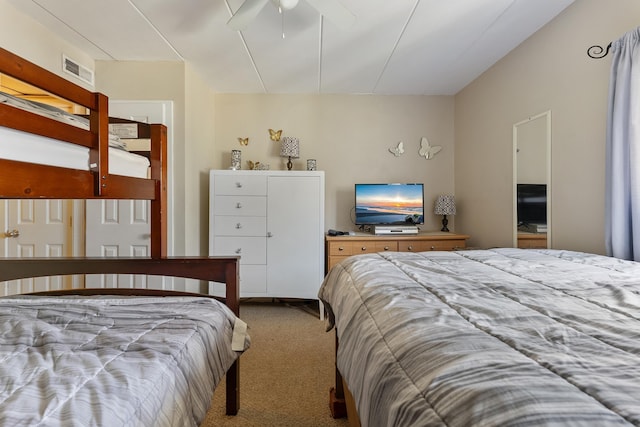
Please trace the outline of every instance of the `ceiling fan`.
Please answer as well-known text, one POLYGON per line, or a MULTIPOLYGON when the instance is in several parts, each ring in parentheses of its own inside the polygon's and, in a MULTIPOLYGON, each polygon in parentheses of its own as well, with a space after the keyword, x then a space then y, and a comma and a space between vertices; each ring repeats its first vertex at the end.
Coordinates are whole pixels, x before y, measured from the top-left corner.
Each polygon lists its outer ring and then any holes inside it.
MULTIPOLYGON (((235 30, 243 30, 253 21, 258 14, 267 4, 270 1, 279 9, 280 13, 284 11, 293 9, 298 4, 299 0, 246 0, 244 2, 227 23, 229 27, 235 30)), ((339 0, 304 0, 322 15, 335 24, 342 28, 348 28, 355 22, 355 16, 347 8, 343 6, 339 0)))

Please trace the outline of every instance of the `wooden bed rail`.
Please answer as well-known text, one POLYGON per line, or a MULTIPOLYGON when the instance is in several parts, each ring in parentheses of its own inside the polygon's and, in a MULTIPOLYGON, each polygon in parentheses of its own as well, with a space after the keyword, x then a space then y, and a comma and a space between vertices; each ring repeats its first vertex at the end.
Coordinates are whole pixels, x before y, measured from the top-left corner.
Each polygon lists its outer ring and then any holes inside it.
MULTIPOLYGON (((235 314, 239 316, 239 274, 238 263, 239 257, 176 257, 154 258, 131 257, 106 258, 75 257, 71 258, 0 258, 0 281, 49 276, 80 274, 140 274, 189 278, 209 281, 222 282, 226 284, 226 303, 235 314)), ((110 291, 106 287, 103 292, 110 291)))
MULTIPOLYGON (((17 258, 0 258, 0 281, 49 276, 77 274, 141 274, 189 278, 209 281, 222 282, 226 284, 225 304, 239 317, 239 256, 230 257, 175 257, 153 258, 17 258)), ((117 288, 102 288, 98 289, 74 289, 36 293, 44 295, 128 295, 163 296, 198 295, 193 293, 147 289, 117 288)), ((226 415, 237 415, 239 408, 239 360, 236 360, 226 374, 226 415)))
MULTIPOLYGON (((0 47, 0 74, 7 75, 39 89, 62 98, 88 110, 84 116, 89 119, 90 126, 89 130, 83 129, 7 105, 0 103, 0 125, 25 132, 84 146, 90 149, 90 168, 94 176, 93 192, 86 194, 84 198, 101 197, 114 199, 122 198, 123 186, 116 182, 111 190, 111 178, 114 176, 109 174, 108 163, 109 130, 108 99, 106 95, 88 90, 9 51, 0 47)), ((166 130, 165 128, 163 143, 157 146, 156 150, 163 150, 164 153, 157 152, 154 159, 152 153, 152 169, 166 164, 166 130)), ((148 187, 134 193, 130 198, 154 200, 153 189, 148 187)), ((159 140, 162 130, 151 130, 159 140)), ((134 187, 146 185, 141 181, 132 182, 134 187)), ((157 175, 153 179, 160 179, 157 175)))
POLYGON ((0 48, 0 73, 5 74, 34 86, 65 99, 74 103, 93 110, 97 110, 97 100, 92 92, 81 87, 76 84, 69 81, 60 76, 41 67, 5 49, 0 48))

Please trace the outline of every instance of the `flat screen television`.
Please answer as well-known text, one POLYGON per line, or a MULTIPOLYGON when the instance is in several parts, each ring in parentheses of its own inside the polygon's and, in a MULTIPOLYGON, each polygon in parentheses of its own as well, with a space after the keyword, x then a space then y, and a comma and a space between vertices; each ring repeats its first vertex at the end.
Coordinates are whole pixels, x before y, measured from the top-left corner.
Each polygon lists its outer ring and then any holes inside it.
POLYGON ((517 184, 517 211, 518 225, 526 225, 528 224, 547 225, 547 191, 546 184, 517 184))
POLYGON ((355 225, 415 225, 424 223, 424 206, 423 183, 384 183, 382 184, 355 184, 355 225))

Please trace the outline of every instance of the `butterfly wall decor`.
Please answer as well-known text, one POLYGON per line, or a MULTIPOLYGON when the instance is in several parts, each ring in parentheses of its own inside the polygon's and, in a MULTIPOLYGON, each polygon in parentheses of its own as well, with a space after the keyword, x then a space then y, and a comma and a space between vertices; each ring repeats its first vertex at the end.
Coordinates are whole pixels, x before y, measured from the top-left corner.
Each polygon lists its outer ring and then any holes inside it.
POLYGON ((434 156, 442 150, 442 146, 437 145, 431 146, 426 137, 422 137, 419 152, 420 156, 424 157, 428 160, 433 159, 434 156))
POLYGON ((240 145, 245 146, 247 146, 249 142, 249 138, 244 138, 238 137, 238 142, 239 140, 240 145))
POLYGON ((401 141, 396 145, 398 146, 389 148, 389 152, 393 154, 397 157, 401 156, 404 152, 404 146, 402 141, 401 141))
POLYGON ((269 129, 270 139, 273 141, 280 141, 282 130, 274 131, 273 129, 269 129))

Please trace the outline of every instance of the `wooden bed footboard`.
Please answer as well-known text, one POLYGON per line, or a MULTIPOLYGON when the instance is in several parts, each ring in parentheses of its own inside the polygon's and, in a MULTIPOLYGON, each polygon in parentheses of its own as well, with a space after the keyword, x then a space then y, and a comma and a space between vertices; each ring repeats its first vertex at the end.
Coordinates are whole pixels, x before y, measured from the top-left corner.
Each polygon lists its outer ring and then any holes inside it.
MULTIPOLYGON (((138 274, 179 277, 226 283, 225 303, 235 315, 239 317, 239 256, 231 257, 176 257, 154 258, 87 258, 83 257, 67 258, 0 258, 0 281, 49 276, 80 274, 138 274)), ((153 296, 204 296, 187 292, 146 289, 122 288, 80 288, 78 289, 57 290, 33 293, 40 295, 130 295, 153 296)), ((226 415, 236 415, 239 409, 239 360, 236 360, 226 373, 226 415)))
MULTIPOLYGON (((0 258, 0 281, 50 276, 80 274, 140 274, 179 277, 226 283, 226 293, 225 302, 235 314, 239 316, 239 282, 238 257, 175 257, 153 258, 132 257, 102 258, 93 257, 27 258, 0 258)), ((107 288, 102 288, 103 294, 114 290, 107 288)), ((77 289, 73 291, 80 291, 91 292, 87 290, 77 289)), ((143 292, 148 290, 138 289, 143 292)), ((132 291, 127 289, 123 291, 132 291)))

